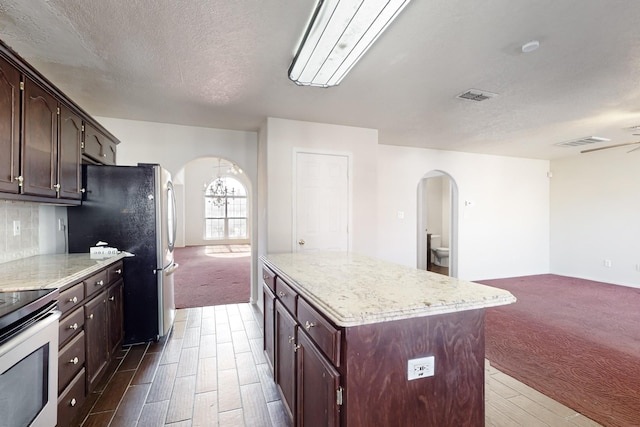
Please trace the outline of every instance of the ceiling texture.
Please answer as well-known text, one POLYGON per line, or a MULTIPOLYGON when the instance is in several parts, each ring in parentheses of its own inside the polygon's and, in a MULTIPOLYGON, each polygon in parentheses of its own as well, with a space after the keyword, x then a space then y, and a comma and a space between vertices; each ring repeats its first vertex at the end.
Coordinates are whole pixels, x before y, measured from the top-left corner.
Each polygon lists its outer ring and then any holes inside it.
MULTIPOLYGON (((578 155, 597 157, 598 153, 578 154, 583 147, 558 147, 553 144, 590 136, 608 137, 611 141, 589 145, 593 148, 639 140, 629 128, 640 124, 640 3, 636 0, 413 0, 337 88, 300 87, 288 80, 287 70, 316 3, 309 0, 0 0, 0 38, 92 115, 217 128, 256 131, 267 117, 282 118, 379 129, 379 143, 530 158, 549 159, 578 155), (473 88, 498 94, 495 98, 480 102, 457 99, 459 94, 473 88), (522 45, 532 40, 540 41, 540 49, 523 54, 522 45)), ((640 155, 628 148, 615 148, 621 155, 640 155)))

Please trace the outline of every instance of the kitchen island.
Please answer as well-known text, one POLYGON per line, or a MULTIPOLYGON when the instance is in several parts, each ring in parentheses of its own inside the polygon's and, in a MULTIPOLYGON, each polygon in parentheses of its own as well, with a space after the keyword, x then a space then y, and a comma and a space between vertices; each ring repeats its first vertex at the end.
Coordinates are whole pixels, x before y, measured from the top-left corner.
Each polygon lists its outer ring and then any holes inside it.
POLYGON ((265 329, 265 352, 274 372, 274 378, 290 418, 298 426, 320 425, 327 426, 484 426, 484 308, 516 302, 515 298, 507 291, 350 253, 334 252, 307 252, 292 254, 270 254, 262 258, 265 329))

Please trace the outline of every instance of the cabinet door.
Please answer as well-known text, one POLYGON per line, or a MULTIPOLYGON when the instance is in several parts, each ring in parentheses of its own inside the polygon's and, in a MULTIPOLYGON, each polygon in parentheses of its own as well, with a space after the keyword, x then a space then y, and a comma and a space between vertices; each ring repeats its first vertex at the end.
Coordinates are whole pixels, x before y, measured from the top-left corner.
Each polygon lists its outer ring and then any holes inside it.
POLYGON ((275 311, 275 331, 276 335, 275 362, 275 381, 282 397, 282 400, 290 418, 293 422, 295 415, 293 411, 295 408, 295 376, 296 322, 279 300, 276 300, 275 311))
POLYGON ((263 309, 264 317, 264 350, 269 367, 273 374, 274 370, 275 346, 275 295, 268 286, 263 285, 263 297, 264 305, 263 309))
POLYGON ((85 324, 86 358, 87 389, 90 393, 94 388, 108 362, 108 345, 107 322, 107 291, 101 293, 96 297, 85 305, 85 324))
POLYGON ((22 159, 23 194, 57 197, 57 163, 58 105, 55 98, 28 78, 26 78, 24 88, 23 132, 22 159))
POLYGON ((0 58, 0 170, 0 191, 14 193, 18 193, 20 189, 18 181, 14 179, 19 176, 19 161, 20 89, 20 73, 4 59, 0 58))
POLYGON ((108 293, 107 305, 109 342, 109 354, 112 355, 118 350, 123 340, 123 281, 121 278, 117 283, 109 288, 108 293))
POLYGON ((297 427, 336 427, 340 425, 339 411, 340 407, 337 400, 338 389, 340 385, 340 375, 328 360, 311 341, 304 332, 298 331, 297 367, 297 427))
POLYGON ((116 165, 116 145, 109 138, 90 124, 85 124, 84 144, 83 153, 85 155, 98 163, 109 165, 116 165))
POLYGON ((66 106, 61 105, 60 109, 59 134, 59 163, 58 170, 59 174, 58 181, 60 185, 59 194, 59 198, 74 199, 81 199, 81 155, 82 133, 82 122, 81 118, 66 106))

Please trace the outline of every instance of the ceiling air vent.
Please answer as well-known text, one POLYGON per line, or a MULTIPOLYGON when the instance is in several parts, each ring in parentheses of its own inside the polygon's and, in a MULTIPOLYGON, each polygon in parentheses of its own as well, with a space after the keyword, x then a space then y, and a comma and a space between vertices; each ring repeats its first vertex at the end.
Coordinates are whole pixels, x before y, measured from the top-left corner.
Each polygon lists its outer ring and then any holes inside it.
POLYGON ((610 141, 610 139, 594 136, 584 137, 579 139, 562 142, 554 144, 555 146, 566 147, 571 147, 582 146, 600 142, 610 141))
POLYGON ((458 95, 457 94, 457 98, 471 101, 476 101, 478 102, 493 98, 497 96, 497 94, 485 91, 474 89, 470 89, 458 95))

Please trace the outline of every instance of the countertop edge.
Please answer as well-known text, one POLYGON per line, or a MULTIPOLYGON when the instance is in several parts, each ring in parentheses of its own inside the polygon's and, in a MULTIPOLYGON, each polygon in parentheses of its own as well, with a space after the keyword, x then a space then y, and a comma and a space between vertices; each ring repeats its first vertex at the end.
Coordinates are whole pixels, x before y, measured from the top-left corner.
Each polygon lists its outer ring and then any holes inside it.
MULTIPOLYGON (((0 292, 8 292, 24 290, 39 289, 57 289, 61 291, 67 286, 79 282, 96 272, 101 270, 118 261, 130 255, 124 253, 120 253, 110 257, 102 259, 93 259, 97 262, 90 266, 74 272, 69 275, 54 281, 50 282, 43 279, 34 280, 34 284, 22 284, 13 286, 4 284, 0 284, 0 292)), ((39 257, 44 255, 35 255, 39 257)), ((65 254, 68 255, 76 255, 74 254, 65 254)), ((59 255, 66 255, 64 254, 56 254, 59 255)))

